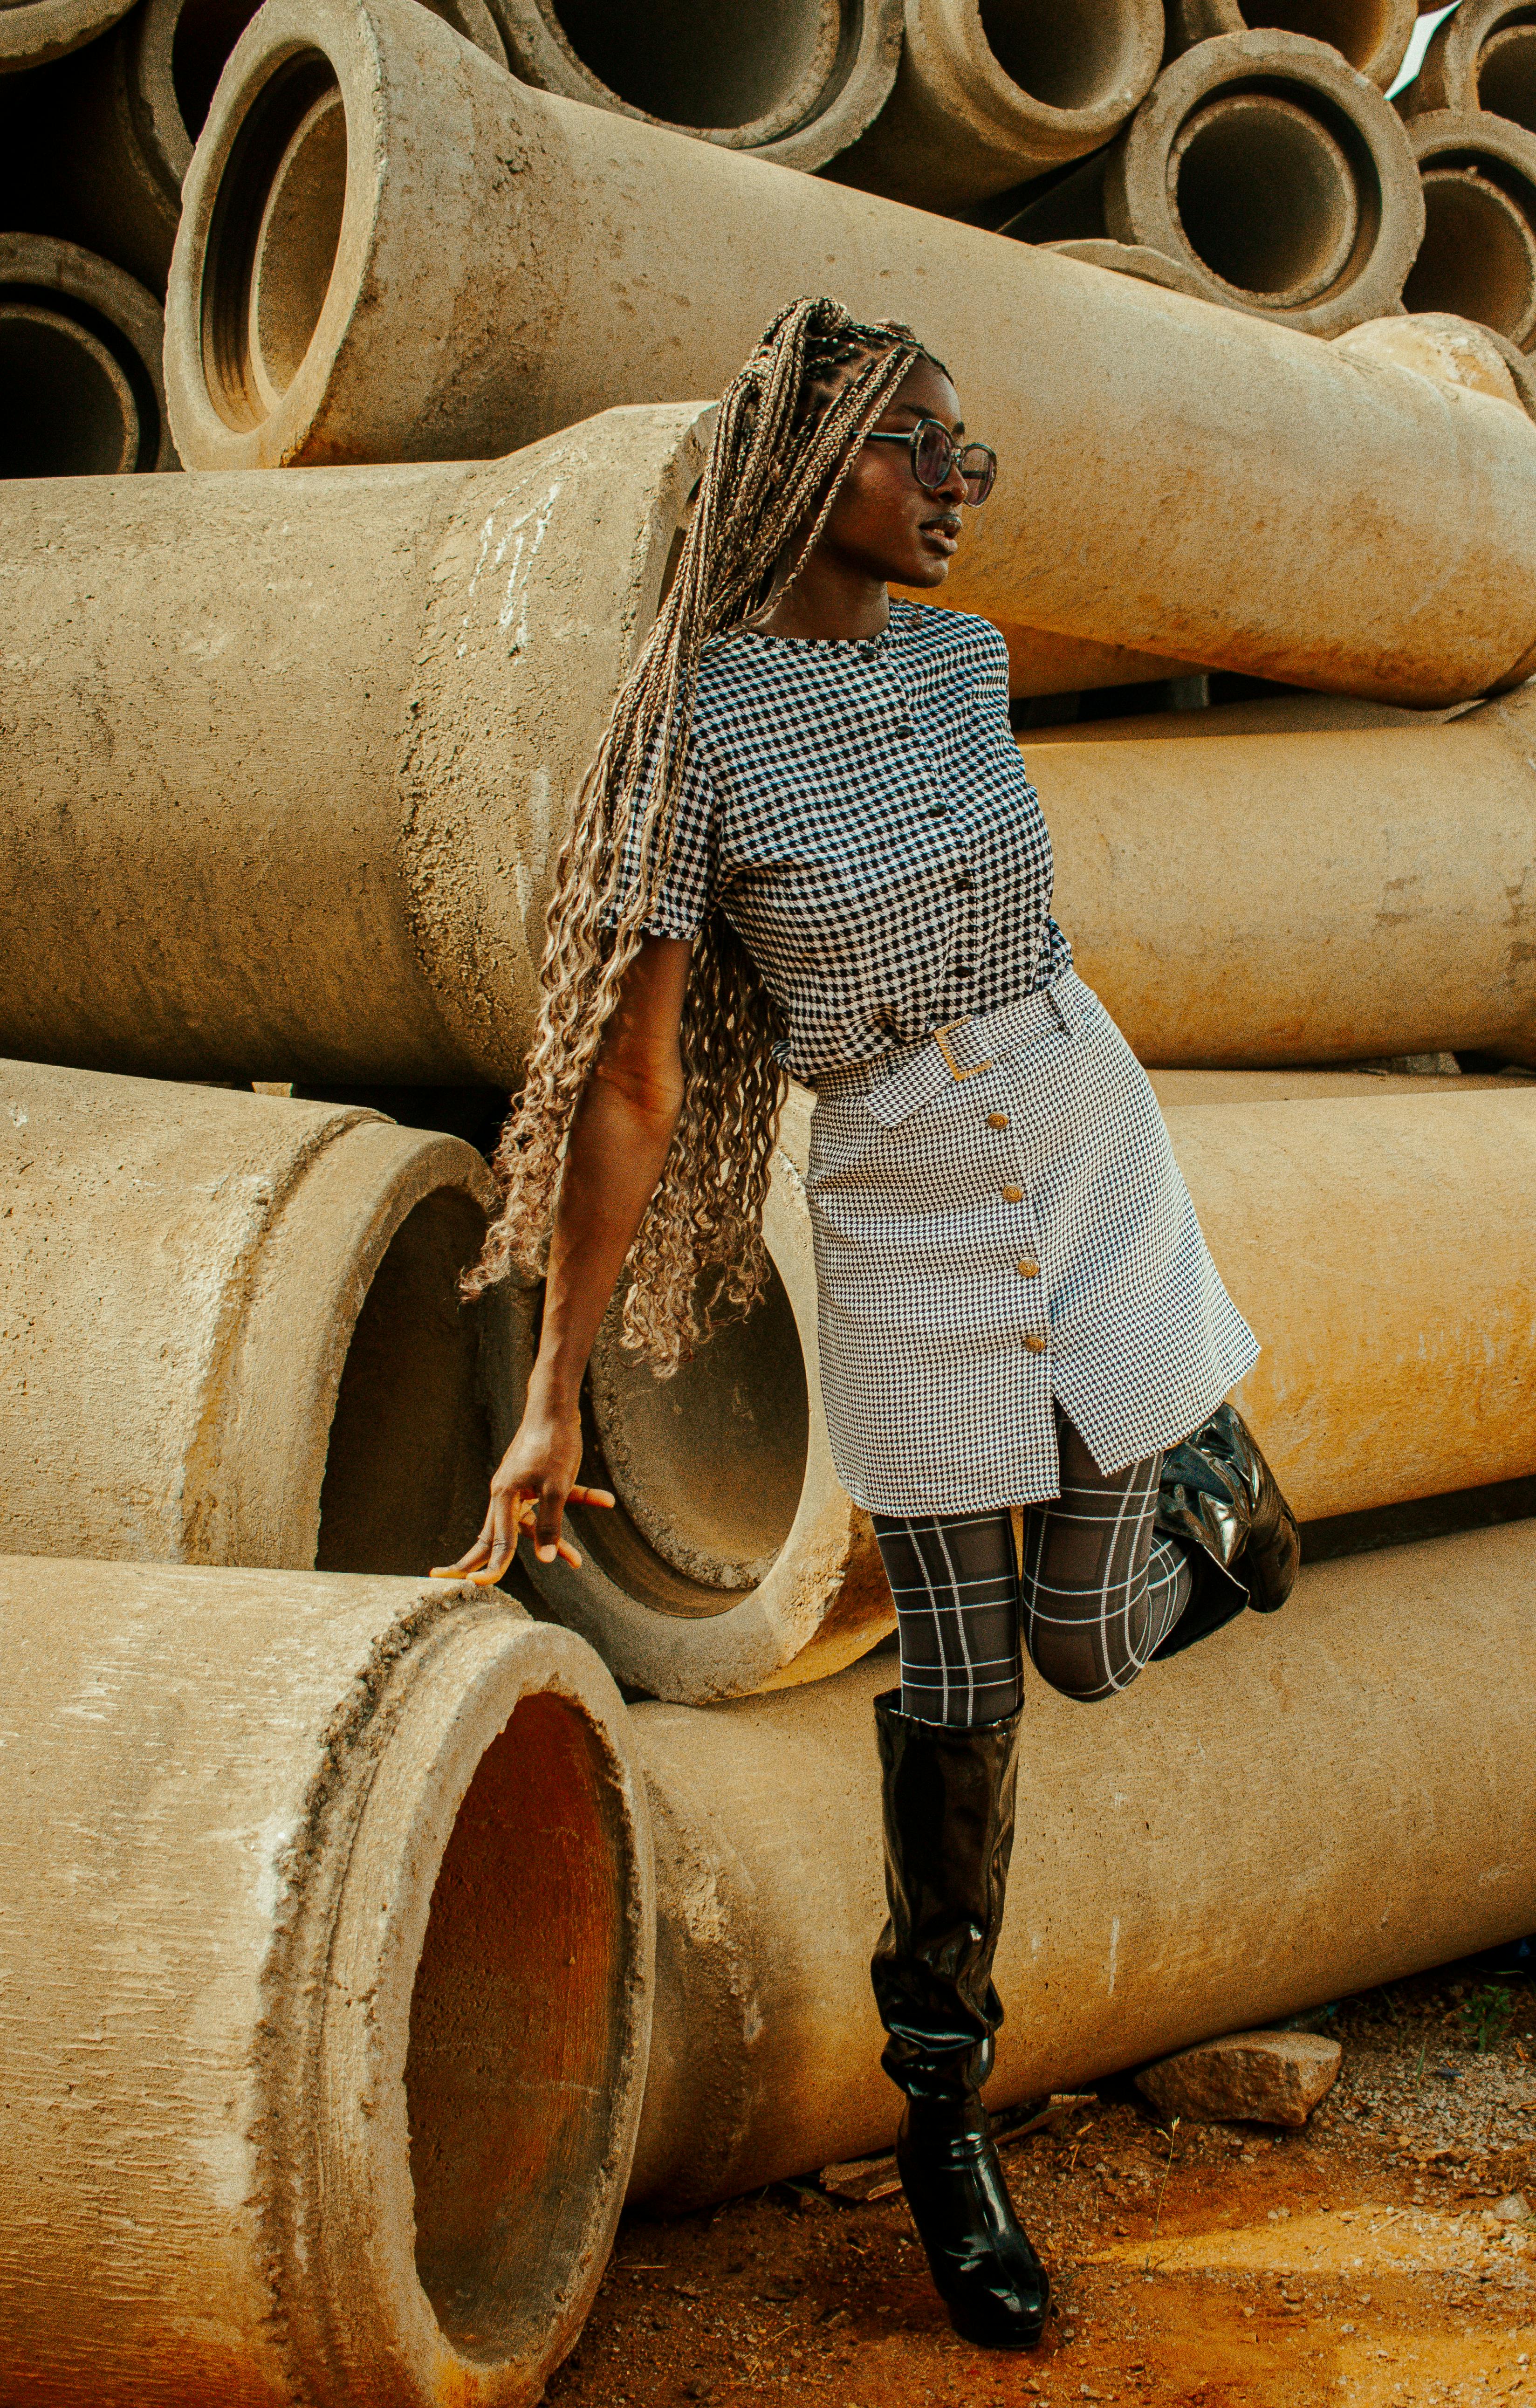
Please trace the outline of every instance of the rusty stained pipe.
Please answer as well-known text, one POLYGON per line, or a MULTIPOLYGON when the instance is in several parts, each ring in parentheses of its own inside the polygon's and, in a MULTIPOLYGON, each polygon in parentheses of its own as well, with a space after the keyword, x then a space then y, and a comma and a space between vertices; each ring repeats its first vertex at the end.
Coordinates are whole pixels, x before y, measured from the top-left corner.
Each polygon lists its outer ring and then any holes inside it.
POLYGON ((8 2099, 0 2146, 0 2315, 7 2397, 138 2408, 167 2401, 311 2408, 527 2408, 576 2338, 607 2259, 634 2143, 650 2026, 654 1903, 646 1804, 623 1701, 590 1651, 499 1598, 446 1583, 0 1558, 7 1641, 0 1671, 0 1998, 8 2099))
MULTIPOLYGON (((995 2108, 1084 2086, 1205 2037, 1274 2019, 1518 1936, 1536 1925, 1536 1766, 1528 1700, 1536 1674, 1536 1545, 1527 1522, 1311 1567, 1278 1617, 1245 1615, 1197 1648, 1148 1671, 1108 1709, 1084 1709, 1030 1680, 1023 1720, 1012 1880, 996 1974, 1007 2011, 987 2097, 995 2108)), ((795 1697, 751 1699, 707 1713, 658 1703, 635 1708, 632 1724, 650 1794, 658 1867, 657 1993, 650 2073, 630 2198, 672 2214, 891 2144, 900 2099, 883 2073, 868 1963, 884 1912, 872 1698, 894 1682, 895 1663, 881 1659, 795 1697)))
POLYGON ((1283 31, 1315 39, 1337 50, 1350 65, 1385 92, 1393 81, 1403 61, 1419 12, 1415 0, 1170 0, 1170 47, 1177 53, 1211 37, 1246 31, 1283 31))
POLYGON ((1485 114, 1463 116, 1438 110, 1413 118, 1406 126, 1423 183, 1426 215, 1424 236, 1403 289, 1404 304, 1412 311, 1447 311, 1490 326, 1528 354, 1536 347, 1536 135, 1485 114))
POLYGON ((7 1211, 0 1225, 0 1286, 12 1336, 0 1424, 7 1476, 0 1504, 0 1544, 27 1553, 402 1573, 453 1560, 479 1529, 490 1469, 488 1393, 506 1379, 502 1306, 460 1307, 456 1280, 478 1253, 496 1193, 481 1158, 460 1140, 399 1128, 371 1113, 9 1062, 0 1066, 7 1211))
MULTIPOLYGON (((1394 1095, 1359 1077, 1325 1101, 1169 1108, 1173 1142, 1219 1268, 1267 1350, 1239 1393, 1299 1513, 1310 1519, 1521 1476, 1536 1469, 1536 1405, 1527 1376, 1536 1283, 1526 1235, 1528 1189, 1536 1178, 1536 1090, 1496 1079, 1469 1092, 1424 1093, 1421 1081, 1394 1095), (1416 1268, 1454 1249, 1466 1267, 1453 1309, 1416 1268)), ((587 1477, 610 1475, 622 1498, 617 1515, 573 1512, 582 1568, 531 1566, 545 1609, 589 1638, 622 1680, 689 1705, 813 1680, 873 1644, 892 1626, 891 1601, 860 1517, 837 1487, 820 1414, 810 1231, 802 1187, 810 1099, 797 1095, 786 1112, 767 1227, 771 1254, 789 1297, 703 1349, 680 1382, 659 1386, 642 1368, 626 1368, 617 1412, 603 1390, 615 1375, 600 1352, 587 1404, 587 1477), (750 1529, 762 1559, 733 1571, 750 1529)), ((515 1424, 532 1359, 533 1297, 526 1297, 500 1407, 506 1436, 515 1424)))
MULTIPOLYGON (((191 169, 168 303, 166 358, 174 422, 190 459, 215 467, 499 450, 610 402, 723 384, 777 308, 799 291, 832 289, 866 317, 903 310, 959 377, 969 417, 1012 463, 946 588, 946 599, 1002 621, 1162 656, 1430 704, 1515 679, 1536 639, 1528 566, 1536 540, 1529 432, 1502 409, 1446 450, 1440 399, 1413 376, 1368 395, 1326 345, 1122 278, 528 89, 499 76, 406 0, 270 0, 237 47, 191 169), (297 223, 280 207, 280 188, 312 166, 326 205, 297 223), (1400 509, 1401 458, 1420 462, 1419 508, 1410 527, 1400 509), (1420 566, 1427 549, 1448 565, 1428 605, 1420 566), (515 214, 493 162, 517 157, 515 214), (1199 494, 1199 509, 1167 507, 1169 494, 1199 494)), ((1403 144, 1403 129, 1371 85, 1353 79, 1403 144)), ((1380 310, 1362 273, 1353 297, 1366 315, 1380 310)))
POLYGON ((1156 0, 907 0, 905 44, 892 98, 863 141, 835 164, 836 179, 933 210, 959 209, 1101 147, 1134 110, 1156 75, 1164 43, 1163 10, 1156 0))
POLYGON ((1030 242, 1101 236, 1147 247, 1178 262, 1206 298, 1227 307, 1273 316, 1300 330, 1327 337, 1395 309, 1424 229, 1424 205, 1401 122, 1374 84, 1320 42, 1283 32, 1222 34, 1199 43, 1168 66, 1117 143, 1009 220, 1001 231, 1030 242))
POLYGON ((514 73, 533 86, 804 170, 819 170, 848 149, 879 114, 890 94, 902 48, 902 0, 747 0, 725 13, 701 0, 670 0, 667 8, 638 13, 620 0, 495 0, 495 10, 514 73))
POLYGON ((162 377, 163 317, 150 292, 109 263, 68 242, 28 234, 0 234, 0 480, 111 475, 179 466, 168 432, 162 377))

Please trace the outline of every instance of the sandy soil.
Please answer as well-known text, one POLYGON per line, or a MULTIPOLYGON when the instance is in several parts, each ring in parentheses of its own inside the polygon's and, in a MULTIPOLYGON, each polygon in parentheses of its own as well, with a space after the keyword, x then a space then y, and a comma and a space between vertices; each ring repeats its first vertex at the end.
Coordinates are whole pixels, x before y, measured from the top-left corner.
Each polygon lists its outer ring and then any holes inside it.
POLYGON ((1536 2403, 1536 2228, 1523 2203, 1536 2204, 1536 1998, 1530 1981, 1479 1966, 1457 1968, 1342 2003, 1325 2022, 1345 2049, 1342 2077, 1303 2132, 1281 2137, 1250 2126, 1163 2128, 1127 2082, 1112 2083, 1059 2133, 1037 2133, 1003 2157, 1017 2205, 1053 2272, 1057 2305, 1041 2349, 1025 2357, 982 2353, 955 2338, 935 2298, 901 2199, 852 2207, 824 2196, 814 2176, 669 2225, 628 2217, 581 2347, 549 2386, 554 2408, 650 2408, 797 2399, 839 2408, 1021 2408, 1084 2401, 1199 2403, 1199 2408, 1416 2408, 1505 2398, 1536 2403))

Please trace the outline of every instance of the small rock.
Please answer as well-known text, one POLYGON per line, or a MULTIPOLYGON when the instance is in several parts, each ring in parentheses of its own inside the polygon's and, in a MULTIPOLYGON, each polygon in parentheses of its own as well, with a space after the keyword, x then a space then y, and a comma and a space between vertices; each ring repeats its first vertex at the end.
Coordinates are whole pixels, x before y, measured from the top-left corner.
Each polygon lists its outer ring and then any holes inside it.
POLYGON ((1530 2209, 1524 2196, 1520 2194, 1512 2194, 1500 2199, 1495 2202, 1491 2211, 1493 2215, 1504 2222, 1514 2222, 1524 2220, 1529 2216, 1530 2209))
POLYGON ((1264 2030, 1228 2035, 1181 2052, 1138 2073, 1137 2086, 1161 2114, 1197 2123, 1241 2120, 1299 2127, 1337 2077, 1342 2057, 1340 2042, 1319 2034, 1264 2030))

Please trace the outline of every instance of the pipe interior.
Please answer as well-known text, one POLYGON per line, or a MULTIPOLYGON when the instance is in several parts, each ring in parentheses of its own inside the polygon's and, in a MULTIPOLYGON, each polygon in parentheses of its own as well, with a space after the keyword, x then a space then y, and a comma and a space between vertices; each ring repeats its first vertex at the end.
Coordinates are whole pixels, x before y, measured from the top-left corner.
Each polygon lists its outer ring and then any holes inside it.
POLYGON ((1385 0, 1289 0, 1283 6, 1246 5, 1242 9, 1243 22, 1253 29, 1288 32, 1325 42, 1340 51, 1357 70, 1375 59, 1391 31, 1394 12, 1385 0))
POLYGON ((1291 100, 1264 93, 1226 93, 1196 113, 1180 131, 1169 164, 1175 209, 1189 245, 1209 268, 1233 287, 1277 304, 1298 307, 1333 286, 1348 266, 1361 227, 1357 180, 1344 150, 1322 121, 1291 100))
POLYGON ((625 2042, 627 1851, 606 1751, 583 1713, 566 1698, 543 1692, 524 1698, 481 1759, 450 1837, 438 1876, 412 1997, 405 2081, 415 2205, 417 2273, 442 2330, 465 2357, 482 2363, 536 2358, 547 2345, 552 2308, 581 2271, 593 2183, 610 2152, 611 2108, 625 2042))
POLYGON ((768 1294, 746 1320, 725 1324, 670 1381, 657 1381, 647 1364, 625 1353, 606 1326, 594 1358, 587 1397, 595 1465, 582 1478, 606 1479, 620 1499, 617 1511, 580 1514, 581 1543, 624 1591, 659 1611, 696 1617, 723 1611, 764 1578, 790 1534, 803 1488, 809 1454, 810 1405, 805 1364, 790 1300, 777 1271, 771 1271, 768 1294))
POLYGON ((985 39, 1003 72, 1031 98, 1061 110, 1079 110, 1101 105, 1122 92, 1132 71, 1138 51, 1135 10, 1125 6, 1105 7, 1100 0, 981 0, 981 23, 985 39))
POLYGON ((793 122, 811 113, 837 52, 843 0, 738 0, 726 10, 711 0, 656 0, 642 9, 624 0, 553 0, 553 12, 573 50, 589 70, 623 100, 656 118, 691 128, 736 129, 772 116, 793 122))
POLYGON ((1403 301, 1409 312, 1445 311, 1491 326, 1525 349, 1536 332, 1536 236, 1526 214, 1510 196, 1486 178, 1459 167, 1428 167, 1423 176, 1427 232, 1404 287, 1403 301))
POLYGON ((0 423, 0 477, 12 478, 125 473, 137 466, 141 437, 138 410, 129 380, 106 346, 89 330, 39 301, 0 297, 0 391, 6 401, 0 423))
POLYGON ((1501 27, 1484 44, 1478 55, 1475 71, 1475 94, 1481 109, 1536 133, 1536 16, 1501 27))
POLYGON ((260 0, 184 0, 177 17, 171 43, 170 68, 173 90, 190 144, 194 144, 205 124, 215 88, 232 50, 253 15, 260 0))
POLYGON ((203 279, 205 366, 210 395, 228 423, 239 429, 255 425, 272 411, 297 374, 323 309, 337 253, 346 197, 347 150, 345 110, 336 75, 323 55, 307 50, 282 63, 257 95, 230 150, 210 223, 203 279))
POLYGON ((482 1241, 484 1219, 471 1197, 445 1188, 425 1198, 405 1218, 380 1264, 357 1318, 339 1384, 322 1492, 316 1569, 352 1572, 423 1573, 432 1564, 452 1561, 468 1546, 481 1523, 493 1451, 480 1373, 478 1317, 457 1297, 457 1281, 482 1241))

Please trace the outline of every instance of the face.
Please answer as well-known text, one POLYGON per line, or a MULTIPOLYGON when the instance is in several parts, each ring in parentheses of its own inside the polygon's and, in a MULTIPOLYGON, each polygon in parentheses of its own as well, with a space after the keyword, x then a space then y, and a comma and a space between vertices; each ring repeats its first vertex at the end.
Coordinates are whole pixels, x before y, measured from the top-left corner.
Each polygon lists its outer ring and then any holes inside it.
MULTIPOLYGON (((941 489, 930 492, 917 481, 906 445, 879 442, 864 444, 847 473, 816 550, 840 566, 885 582, 918 588, 935 588, 944 581, 960 536, 966 486, 955 464, 941 489)), ((875 431, 908 434, 923 417, 937 419, 958 440, 965 432, 957 395, 948 378, 927 360, 915 362, 875 423, 875 431)))

